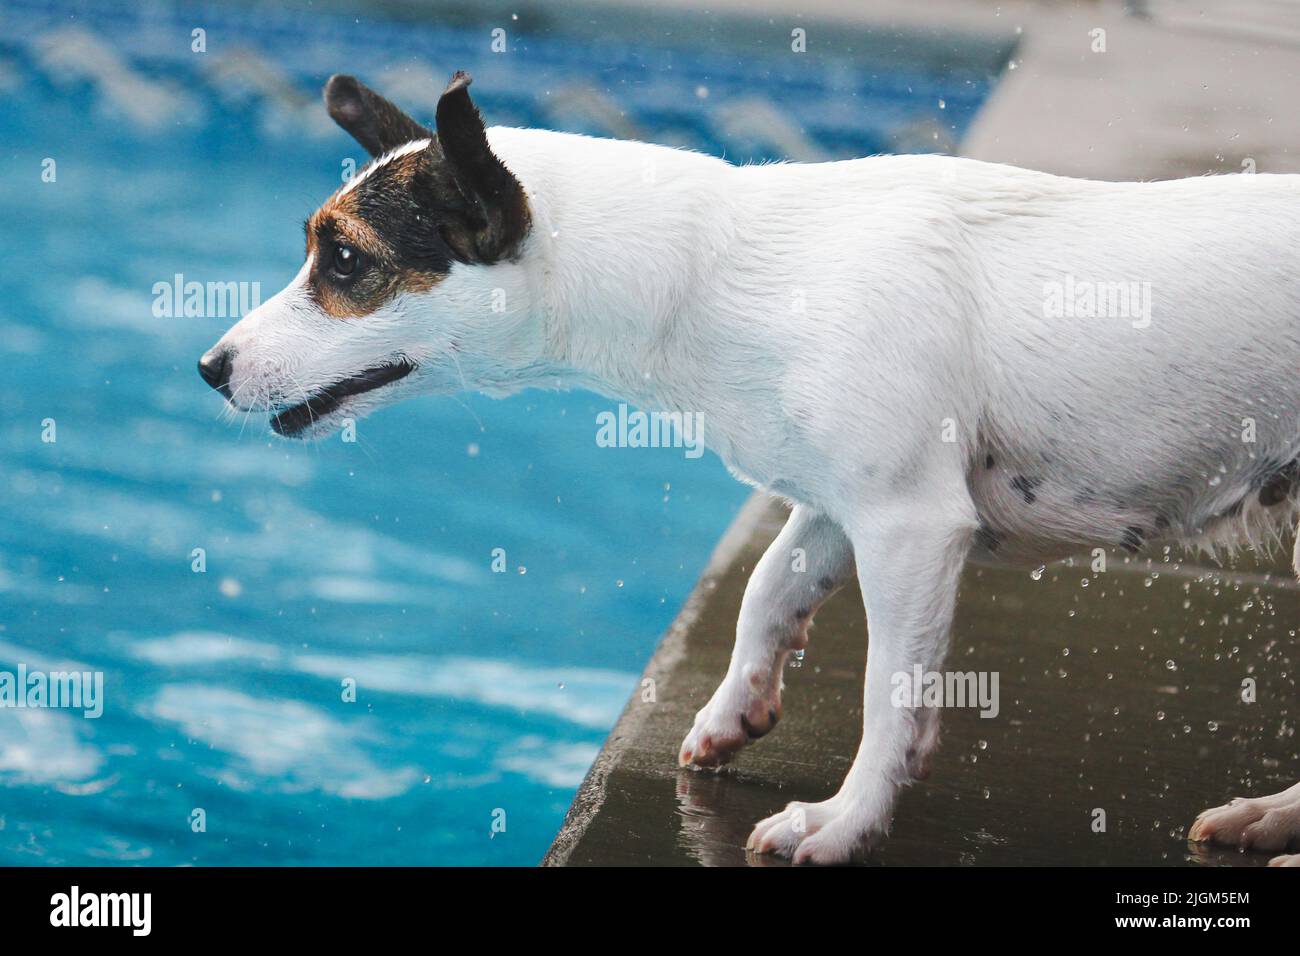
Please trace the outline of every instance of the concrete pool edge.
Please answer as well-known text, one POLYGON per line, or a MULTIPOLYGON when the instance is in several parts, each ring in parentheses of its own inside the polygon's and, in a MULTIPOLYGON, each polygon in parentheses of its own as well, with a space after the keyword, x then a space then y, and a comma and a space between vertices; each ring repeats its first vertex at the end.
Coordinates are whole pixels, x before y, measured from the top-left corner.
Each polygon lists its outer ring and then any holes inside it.
MULTIPOLYGON (((564 866, 604 804, 606 782, 610 773, 620 762, 649 716, 649 709, 638 706, 645 681, 652 680, 656 694, 671 687, 671 673, 685 658, 686 635, 695 625, 705 607, 716 598, 716 583, 729 572, 759 532, 762 525, 771 514, 773 502, 765 493, 755 491, 747 500, 714 549, 705 568, 681 609, 660 641, 640 677, 637 686, 584 779, 552 844, 540 862, 540 866, 564 866)), ((673 762, 675 755, 665 754, 664 761, 673 762)))

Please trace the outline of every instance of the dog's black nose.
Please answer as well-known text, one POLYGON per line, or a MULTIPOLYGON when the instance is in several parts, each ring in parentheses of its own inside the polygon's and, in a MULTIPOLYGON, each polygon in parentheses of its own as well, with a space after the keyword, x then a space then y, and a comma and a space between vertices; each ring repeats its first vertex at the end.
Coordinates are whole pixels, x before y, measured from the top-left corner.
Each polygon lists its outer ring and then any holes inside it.
POLYGON ((199 361, 198 370, 203 379, 214 389, 229 397, 229 382, 232 368, 231 353, 227 348, 216 347, 204 354, 199 361))

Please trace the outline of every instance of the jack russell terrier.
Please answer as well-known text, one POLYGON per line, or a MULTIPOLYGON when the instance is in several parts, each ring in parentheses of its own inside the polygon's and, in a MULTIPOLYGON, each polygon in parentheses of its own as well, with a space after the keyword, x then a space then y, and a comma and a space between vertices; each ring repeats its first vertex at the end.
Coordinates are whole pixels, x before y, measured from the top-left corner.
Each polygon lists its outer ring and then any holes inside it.
MULTIPOLYGON (((1219 545, 1259 541, 1295 523, 1300 465, 1300 176, 1240 175, 1145 183, 1090 182, 945 156, 886 156, 822 164, 734 165, 696 152, 531 129, 485 128, 460 72, 439 99, 432 131, 350 76, 333 76, 323 90, 328 113, 374 157, 306 221, 306 261, 288 287, 243 318, 200 361, 201 376, 239 410, 267 410, 279 435, 316 439, 379 407, 417 394, 580 386, 652 409, 709 413, 705 440, 740 478, 794 503, 787 523, 748 581, 728 673, 682 743, 681 765, 715 768, 778 722, 784 662, 805 645, 816 608, 855 574, 863 595, 870 638, 861 744, 839 792, 821 803, 795 803, 756 825, 748 847, 803 862, 839 863, 858 858, 886 835, 900 787, 925 775, 938 739, 939 709, 895 704, 890 678, 942 667, 961 571, 968 556, 1038 563, 1090 547, 1139 549, 1153 542, 1219 545)), ((1238 800, 1200 815, 1190 837, 1279 852, 1300 841, 1300 784, 1276 796, 1238 800)))

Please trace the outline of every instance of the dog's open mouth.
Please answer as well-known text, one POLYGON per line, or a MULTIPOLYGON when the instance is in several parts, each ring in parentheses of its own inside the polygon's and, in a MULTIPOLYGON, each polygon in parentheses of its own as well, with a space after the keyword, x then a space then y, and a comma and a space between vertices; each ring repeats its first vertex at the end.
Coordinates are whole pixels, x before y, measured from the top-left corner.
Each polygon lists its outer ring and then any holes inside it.
POLYGON ((335 410, 346 398, 374 390, 402 379, 415 369, 414 365, 404 360, 399 360, 395 362, 372 367, 321 390, 304 402, 274 415, 270 425, 276 433, 287 437, 298 434, 335 410))

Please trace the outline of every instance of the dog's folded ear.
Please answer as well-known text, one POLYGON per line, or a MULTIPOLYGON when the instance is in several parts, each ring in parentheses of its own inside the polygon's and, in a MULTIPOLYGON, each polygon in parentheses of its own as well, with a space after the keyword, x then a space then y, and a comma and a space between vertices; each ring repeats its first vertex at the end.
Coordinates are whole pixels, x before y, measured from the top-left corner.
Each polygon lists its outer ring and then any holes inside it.
POLYGON ((436 108, 437 137, 443 158, 465 202, 461 235, 454 226, 449 228, 448 243, 472 261, 491 263, 513 256, 528 230, 530 214, 522 185, 490 149, 481 115, 469 96, 470 76, 462 70, 453 75, 436 108))
POLYGON ((414 120, 392 103, 351 76, 345 75, 333 75, 322 90, 326 107, 330 116, 374 157, 411 141, 432 138, 432 132, 414 120))

